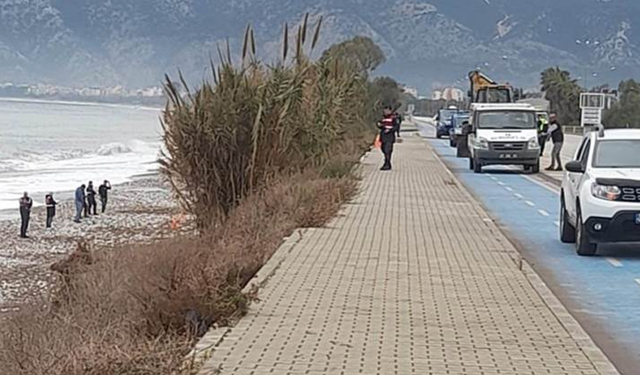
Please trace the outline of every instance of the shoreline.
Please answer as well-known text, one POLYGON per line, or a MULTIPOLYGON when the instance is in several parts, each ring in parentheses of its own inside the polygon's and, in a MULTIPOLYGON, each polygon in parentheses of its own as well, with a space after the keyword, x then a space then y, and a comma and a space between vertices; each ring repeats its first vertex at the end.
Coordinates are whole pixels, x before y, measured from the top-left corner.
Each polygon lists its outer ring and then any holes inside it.
POLYGON ((88 101, 80 101, 62 100, 48 99, 26 98, 0 97, 0 102, 21 103, 46 104, 52 104, 74 106, 81 106, 104 107, 113 108, 136 109, 151 111, 161 111, 165 108, 161 106, 156 107, 147 105, 142 105, 118 103, 107 103, 88 101))
MULTIPOLYGON (((29 191, 29 196, 34 200, 34 205, 32 213, 40 209, 44 209, 43 199, 45 195, 52 192, 54 194, 54 198, 61 203, 63 201, 72 201, 74 196, 75 190, 70 190, 54 191, 56 190, 48 192, 33 192, 29 191)), ((159 166, 146 172, 138 173, 128 177, 126 181, 111 185, 114 189, 120 186, 130 184, 136 181, 147 179, 161 179, 159 168, 159 166)), ((7 221, 16 220, 20 221, 18 199, 15 203, 15 208, 8 208, 0 209, 0 224, 7 221)))
POLYGON ((169 186, 163 182, 160 175, 156 174, 134 176, 130 182, 113 186, 105 214, 100 214, 100 204, 98 200, 98 216, 86 218, 79 224, 72 222, 75 211, 72 199, 58 198, 59 205, 52 229, 48 230, 44 228, 46 213, 44 207, 36 207, 32 212, 28 235, 32 238, 26 239, 19 239, 20 220, 0 221, 0 235, 4 239, 0 245, 0 316, 17 310, 23 302, 33 297, 41 296, 47 289, 52 276, 51 265, 67 257, 77 246, 78 242, 85 242, 94 250, 111 249, 130 244, 146 244, 184 234, 192 228, 188 225, 176 231, 171 229, 170 223, 172 218, 181 211, 173 199, 169 186))

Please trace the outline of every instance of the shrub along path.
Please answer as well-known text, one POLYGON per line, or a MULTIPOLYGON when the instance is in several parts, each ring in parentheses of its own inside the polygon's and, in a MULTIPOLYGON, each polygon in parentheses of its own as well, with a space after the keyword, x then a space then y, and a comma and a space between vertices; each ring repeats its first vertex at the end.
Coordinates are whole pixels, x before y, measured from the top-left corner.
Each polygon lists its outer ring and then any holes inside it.
POLYGON ((408 135, 397 147, 393 172, 378 172, 382 159, 378 152, 369 153, 362 166, 362 193, 327 228, 308 230, 259 294, 260 302, 253 303, 249 312, 226 336, 203 371, 225 374, 518 374, 617 374, 612 366, 528 267, 520 263, 518 253, 480 206, 435 157, 429 145, 408 135))

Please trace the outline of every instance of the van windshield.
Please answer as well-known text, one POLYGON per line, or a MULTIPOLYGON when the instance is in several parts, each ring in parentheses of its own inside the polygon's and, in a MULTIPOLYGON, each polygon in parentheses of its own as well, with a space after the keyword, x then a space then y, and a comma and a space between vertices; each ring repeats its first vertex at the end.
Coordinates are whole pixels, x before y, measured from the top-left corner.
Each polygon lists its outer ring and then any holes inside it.
POLYGON ((595 152, 593 166, 597 168, 640 168, 640 145, 640 140, 611 140, 609 141, 599 141, 595 152))
POLYGON ((477 127, 481 129, 536 129, 536 124, 535 113, 531 111, 486 111, 479 114, 477 127))

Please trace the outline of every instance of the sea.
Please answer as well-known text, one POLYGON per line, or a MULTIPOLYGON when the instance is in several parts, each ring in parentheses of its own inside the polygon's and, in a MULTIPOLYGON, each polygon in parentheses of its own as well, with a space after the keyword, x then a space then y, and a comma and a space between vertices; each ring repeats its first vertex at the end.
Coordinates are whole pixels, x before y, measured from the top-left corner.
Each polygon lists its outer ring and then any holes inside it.
POLYGON ((161 145, 161 127, 160 123, 161 109, 121 105, 39 101, 12 99, 0 99, 0 220, 18 216, 18 200, 26 190, 33 197, 35 207, 42 205, 46 193, 71 192, 83 183, 93 181, 97 188, 103 180, 108 180, 114 185, 127 182, 137 176, 153 173, 158 169, 158 161, 161 145))

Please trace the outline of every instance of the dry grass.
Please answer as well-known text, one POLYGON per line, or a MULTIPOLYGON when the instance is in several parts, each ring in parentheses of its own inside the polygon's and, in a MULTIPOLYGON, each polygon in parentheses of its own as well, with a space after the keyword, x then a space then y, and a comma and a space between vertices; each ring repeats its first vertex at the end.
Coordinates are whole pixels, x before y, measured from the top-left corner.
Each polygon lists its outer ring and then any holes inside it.
POLYGON ((1 326, 0 357, 0 375, 48 375, 177 374, 185 354, 189 352, 194 342, 212 323, 223 324, 235 313, 244 311, 249 301, 240 291, 278 247, 282 240, 296 228, 324 225, 355 192, 356 184, 353 178, 324 179, 317 175, 308 173, 274 181, 268 187, 247 198, 233 211, 224 225, 199 238, 181 238, 148 246, 130 247, 107 252, 92 252, 82 245, 68 261, 56 264, 55 269, 60 274, 58 286, 50 298, 24 310, 1 326))

